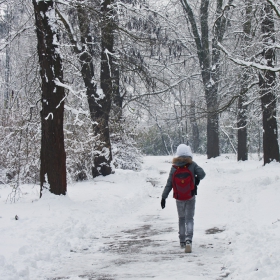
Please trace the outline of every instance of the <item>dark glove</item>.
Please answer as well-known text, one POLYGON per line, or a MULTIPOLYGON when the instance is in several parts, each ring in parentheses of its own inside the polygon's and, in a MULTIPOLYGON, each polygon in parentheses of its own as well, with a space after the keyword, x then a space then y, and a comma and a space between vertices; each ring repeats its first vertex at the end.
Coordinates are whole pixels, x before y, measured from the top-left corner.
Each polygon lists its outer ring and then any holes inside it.
POLYGON ((161 204, 162 209, 164 209, 165 208, 166 200, 163 198, 162 197, 161 204))
POLYGON ((200 178, 199 180, 197 176, 195 178, 195 186, 198 186, 200 182, 200 178))

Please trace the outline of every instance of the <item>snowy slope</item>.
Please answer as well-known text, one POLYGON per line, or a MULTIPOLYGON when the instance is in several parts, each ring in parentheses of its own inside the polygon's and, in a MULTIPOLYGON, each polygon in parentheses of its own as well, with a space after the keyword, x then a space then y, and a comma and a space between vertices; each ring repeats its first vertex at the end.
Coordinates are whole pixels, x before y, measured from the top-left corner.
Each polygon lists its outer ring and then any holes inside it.
POLYGON ((195 156, 194 160, 206 171, 206 177, 199 186, 197 200, 195 220, 195 233, 193 243, 193 253, 186 254, 180 249, 177 234, 177 216, 175 202, 170 193, 165 210, 160 209, 160 198, 171 164, 172 157, 146 157, 141 172, 117 170, 115 174, 90 181, 69 185, 67 197, 44 194, 42 199, 38 199, 38 186, 25 185, 21 187, 22 197, 16 204, 6 203, 7 197, 11 191, 8 186, 0 185, 0 280, 21 279, 39 280, 48 279, 68 279, 72 280, 91 279, 242 279, 280 279, 280 167, 280 163, 272 163, 264 167, 261 162, 252 159, 246 162, 236 162, 235 157, 231 155, 225 155, 215 159, 207 160, 205 156, 195 156), (15 219, 16 214, 20 219, 15 219))

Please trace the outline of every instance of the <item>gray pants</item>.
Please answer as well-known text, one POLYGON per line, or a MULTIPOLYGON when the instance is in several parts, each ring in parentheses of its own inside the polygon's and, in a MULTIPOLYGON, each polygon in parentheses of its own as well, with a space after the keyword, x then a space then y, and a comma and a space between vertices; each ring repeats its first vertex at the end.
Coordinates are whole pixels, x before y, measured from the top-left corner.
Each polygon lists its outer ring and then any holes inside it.
POLYGON ((179 220, 179 236, 180 242, 184 242, 188 240, 192 241, 193 235, 193 233, 194 219, 193 219, 195 211, 195 200, 196 202, 195 196, 189 200, 182 201, 176 200, 178 214, 179 220))

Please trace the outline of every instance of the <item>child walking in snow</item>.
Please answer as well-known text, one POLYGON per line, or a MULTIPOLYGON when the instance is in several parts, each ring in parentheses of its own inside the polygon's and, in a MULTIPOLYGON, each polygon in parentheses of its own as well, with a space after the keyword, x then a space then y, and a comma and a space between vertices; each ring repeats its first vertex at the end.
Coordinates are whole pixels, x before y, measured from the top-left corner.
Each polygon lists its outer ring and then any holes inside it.
POLYGON ((193 155, 190 147, 184 144, 180 144, 177 148, 176 155, 173 159, 173 164, 171 168, 167 182, 162 194, 161 206, 163 210, 165 207, 166 199, 173 187, 173 196, 176 200, 177 209, 179 221, 179 236, 180 244, 181 248, 185 248, 185 253, 191 253, 192 249, 193 228, 194 220, 195 207, 196 197, 195 199, 196 191, 196 187, 200 181, 206 176, 204 170, 193 161, 192 162, 193 155))

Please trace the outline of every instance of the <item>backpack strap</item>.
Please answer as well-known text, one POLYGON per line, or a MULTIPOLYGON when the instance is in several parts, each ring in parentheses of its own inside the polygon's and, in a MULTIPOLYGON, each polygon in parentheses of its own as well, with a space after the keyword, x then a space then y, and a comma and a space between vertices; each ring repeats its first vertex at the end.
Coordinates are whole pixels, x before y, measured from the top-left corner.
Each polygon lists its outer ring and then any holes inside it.
MULTIPOLYGON (((173 171, 175 172, 172 174, 172 184, 173 192, 174 190, 174 186, 173 182, 175 173, 177 171, 173 171)), ((175 168, 177 170, 181 167, 174 165, 172 165, 174 169, 175 168)), ((174 191, 173 193, 173 197, 177 199, 177 196, 176 196, 174 191)))

